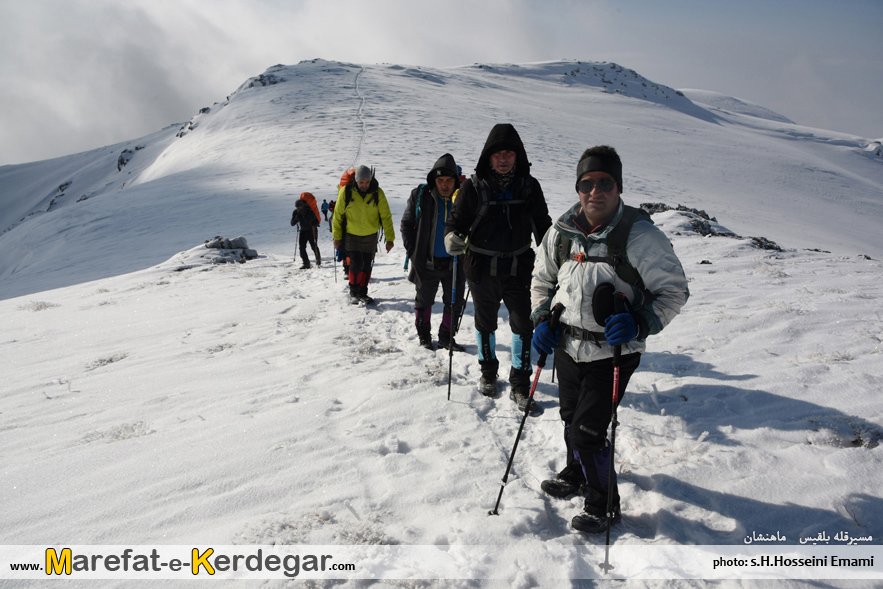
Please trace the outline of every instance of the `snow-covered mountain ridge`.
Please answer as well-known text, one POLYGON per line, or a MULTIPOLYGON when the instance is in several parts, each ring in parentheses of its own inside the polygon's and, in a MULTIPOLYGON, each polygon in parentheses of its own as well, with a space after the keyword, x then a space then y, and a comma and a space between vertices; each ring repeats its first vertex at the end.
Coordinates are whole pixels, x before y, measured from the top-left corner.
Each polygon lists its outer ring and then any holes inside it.
POLYGON ((1 297, 147 267, 214 235, 249 234, 259 249, 287 248, 286 216, 296 195, 305 190, 330 200, 340 171, 360 161, 373 165, 398 214, 408 193, 437 155, 451 151, 468 174, 490 128, 496 122, 511 121, 521 133, 534 168, 551 202, 561 211, 571 199, 573 167, 580 152, 590 144, 607 143, 619 148, 625 162, 625 198, 633 203, 649 201, 709 209, 740 235, 762 235, 787 247, 804 247, 875 256, 883 254, 875 222, 883 216, 883 161, 869 140, 701 106, 680 93, 615 64, 570 61, 515 65, 481 65, 447 68, 346 64, 315 59, 292 66, 276 66, 245 82, 224 101, 202 109, 189 121, 129 142, 53 160, 0 168, 0 251, 4 251, 1 297), (94 223, 114 223, 120 232, 138 238, 111 260, 91 238, 94 223), (151 220, 162 217, 163 237, 147 249, 135 246, 154 233, 151 220))

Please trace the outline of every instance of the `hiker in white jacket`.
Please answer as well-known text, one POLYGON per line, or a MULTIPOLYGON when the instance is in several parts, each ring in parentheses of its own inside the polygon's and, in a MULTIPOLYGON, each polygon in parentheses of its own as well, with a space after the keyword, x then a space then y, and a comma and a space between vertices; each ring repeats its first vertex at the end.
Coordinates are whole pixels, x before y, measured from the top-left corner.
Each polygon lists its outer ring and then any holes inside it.
POLYGON ((610 449, 607 434, 613 407, 613 346, 622 346, 617 403, 621 400, 632 373, 637 369, 647 336, 657 334, 677 315, 689 296, 686 276, 669 240, 643 211, 622 204, 622 163, 614 148, 599 145, 584 152, 578 164, 576 189, 580 199, 548 230, 539 249, 531 283, 531 317, 536 327, 532 345, 538 352, 551 353, 556 347, 555 366, 559 376, 560 417, 563 421, 567 456, 566 467, 554 478, 540 485, 547 494, 561 498, 580 492, 586 495, 585 510, 571 521, 574 528, 591 533, 606 530, 608 489, 613 484, 612 525, 621 519, 615 478, 609 482, 610 449), (557 303, 564 305, 559 327, 553 331, 546 320, 557 303), (623 312, 613 312, 615 295, 626 301, 623 312))

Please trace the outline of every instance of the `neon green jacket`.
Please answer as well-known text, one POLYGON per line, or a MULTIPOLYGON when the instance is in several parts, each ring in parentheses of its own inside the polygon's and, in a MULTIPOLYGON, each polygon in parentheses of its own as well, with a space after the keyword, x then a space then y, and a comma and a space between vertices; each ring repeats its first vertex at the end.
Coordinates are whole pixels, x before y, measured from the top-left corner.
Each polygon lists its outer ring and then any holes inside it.
POLYGON ((386 242, 393 242, 395 238, 394 224, 388 202, 382 189, 377 185, 376 181, 372 181, 372 185, 364 196, 354 186, 340 187, 332 221, 333 240, 344 240, 343 227, 344 214, 346 218, 346 233, 358 236, 365 236, 378 233, 382 225, 386 242), (346 193, 348 187, 351 193, 351 202, 346 205, 346 193))

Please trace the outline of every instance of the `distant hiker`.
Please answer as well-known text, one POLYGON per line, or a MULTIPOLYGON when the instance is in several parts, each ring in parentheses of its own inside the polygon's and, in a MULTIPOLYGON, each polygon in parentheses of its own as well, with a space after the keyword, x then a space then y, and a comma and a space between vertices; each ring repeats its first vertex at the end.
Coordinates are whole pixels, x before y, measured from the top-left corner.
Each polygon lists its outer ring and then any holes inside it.
POLYGON ((342 246, 346 252, 350 290, 350 303, 373 304, 373 299, 367 295, 375 254, 377 250, 378 232, 382 227, 385 235, 387 253, 393 248, 395 236, 392 217, 386 197, 374 176, 373 170, 364 165, 357 167, 352 181, 340 188, 338 195, 338 204, 335 208, 333 218, 333 231, 334 247, 337 253, 342 246))
POLYGON ((328 220, 329 205, 327 201, 328 200, 323 199, 323 202, 321 206, 321 210, 323 214, 324 218, 324 222, 328 220))
POLYGON ((316 242, 317 231, 320 221, 316 216, 315 212, 304 199, 298 199, 295 204, 295 209, 292 214, 291 223, 292 226, 299 225, 299 249, 303 264, 300 269, 308 269, 311 267, 309 258, 307 254, 306 245, 309 243, 316 259, 316 265, 321 266, 321 258, 319 249, 316 242))
POLYGON ((328 219, 329 232, 333 232, 333 215, 335 207, 335 201, 333 200, 329 203, 328 208, 328 212, 330 212, 332 216, 332 219, 328 219))
POLYGON ((619 402, 645 348, 645 337, 658 333, 677 315, 689 296, 686 276, 669 240, 642 211, 622 204, 622 164, 617 152, 609 146, 597 146, 584 151, 577 166, 576 189, 579 199, 546 234, 539 252, 531 286, 532 318, 536 325, 533 344, 538 351, 549 353, 558 346, 555 362, 559 380, 560 415, 564 425, 566 465, 555 479, 543 481, 541 488, 550 496, 562 498, 575 493, 586 493, 584 512, 573 518, 572 528, 591 533, 603 532, 607 525, 608 485, 613 485, 611 525, 621 520, 616 476, 608 482, 611 457, 607 431, 613 408, 613 357, 616 344, 622 347, 617 395, 619 402), (560 318, 561 327, 553 334, 544 319, 557 302, 566 306, 560 318), (613 292, 626 295, 626 312, 616 314, 613 310, 613 292), (605 325, 597 323, 595 317, 606 318, 605 325))
POLYGON ((462 184, 446 225, 445 240, 447 250, 451 255, 466 254, 461 258, 473 298, 479 361, 481 369, 480 392, 487 396, 495 396, 499 365, 495 350, 495 334, 501 300, 507 306, 512 334, 510 381, 511 388, 510 397, 523 411, 528 405, 531 370, 531 341, 533 325, 530 319, 530 282, 535 256, 531 246, 531 235, 538 245, 551 223, 540 183, 530 175, 530 166, 523 143, 512 124, 496 124, 490 132, 473 175, 462 184))
MULTIPOLYGON (((320 210, 315 197, 309 192, 304 192, 300 194, 300 199, 305 201, 307 205, 311 208, 317 220, 319 220, 321 215, 320 210)), ((319 224, 317 223, 317 229, 319 224)))
POLYGON ((446 251, 444 243, 444 230, 452 205, 452 197, 460 185, 455 159, 449 154, 445 154, 435 164, 427 176, 426 184, 421 184, 412 190, 400 226, 405 249, 411 261, 411 267, 408 279, 416 285, 415 309, 416 317, 415 324, 421 346, 432 350, 431 323, 431 313, 439 285, 441 282, 444 308, 438 335, 439 347, 463 352, 463 347, 456 343, 453 336, 454 327, 453 323, 460 314, 465 294, 465 277, 462 264, 457 267, 456 292, 457 300, 452 303, 451 298, 454 281, 452 263, 453 257, 446 251))

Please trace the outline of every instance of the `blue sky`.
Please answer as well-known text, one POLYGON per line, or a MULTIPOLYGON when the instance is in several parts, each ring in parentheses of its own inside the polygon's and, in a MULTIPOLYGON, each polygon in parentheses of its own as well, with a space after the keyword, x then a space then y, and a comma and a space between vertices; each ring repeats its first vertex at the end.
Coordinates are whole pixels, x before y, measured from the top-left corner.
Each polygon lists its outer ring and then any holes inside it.
POLYGON ((362 63, 383 62, 442 67, 484 62, 521 62, 566 59, 615 62, 664 85, 721 92, 761 104, 801 124, 855 134, 874 139, 883 137, 883 110, 878 106, 883 88, 883 61, 878 58, 879 31, 883 29, 883 0, 672 1, 622 0, 498 0, 425 3, 396 0, 260 0, 36 0, 32 2, 0 0, 0 72, 5 84, 0 96, 0 165, 47 159, 142 136, 173 123, 188 120, 199 108, 224 99, 246 79, 277 63, 289 64, 316 57, 362 63))

